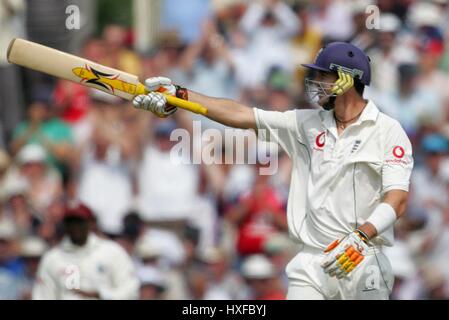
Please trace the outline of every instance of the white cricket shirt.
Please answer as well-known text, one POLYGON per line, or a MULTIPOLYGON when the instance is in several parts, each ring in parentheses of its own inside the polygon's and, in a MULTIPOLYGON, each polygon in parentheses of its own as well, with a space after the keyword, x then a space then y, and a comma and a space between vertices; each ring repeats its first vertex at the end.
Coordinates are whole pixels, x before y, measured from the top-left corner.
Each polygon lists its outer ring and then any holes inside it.
POLYGON ((36 282, 33 288, 32 295, 33 300, 69 300, 86 299, 74 293, 73 289, 78 289, 89 292, 94 291, 100 294, 101 299, 114 300, 137 299, 139 291, 139 281, 136 274, 134 265, 130 257, 120 245, 110 240, 99 238, 94 234, 90 234, 87 243, 81 247, 73 245, 67 237, 59 244, 46 253, 42 258, 39 265, 36 282))
MULTIPOLYGON (((413 166, 412 149, 410 141, 399 123, 395 120, 379 111, 372 101, 369 101, 358 120, 346 128, 339 138, 332 110, 292 110, 285 112, 266 111, 254 108, 259 138, 278 142, 293 161, 293 165, 287 211, 289 233, 294 239, 316 248, 324 249, 334 240, 345 235, 364 223, 379 203, 383 194, 388 191, 395 189, 408 191, 410 177, 413 166)), ((393 227, 372 240, 380 244, 392 245, 393 237, 393 227)))

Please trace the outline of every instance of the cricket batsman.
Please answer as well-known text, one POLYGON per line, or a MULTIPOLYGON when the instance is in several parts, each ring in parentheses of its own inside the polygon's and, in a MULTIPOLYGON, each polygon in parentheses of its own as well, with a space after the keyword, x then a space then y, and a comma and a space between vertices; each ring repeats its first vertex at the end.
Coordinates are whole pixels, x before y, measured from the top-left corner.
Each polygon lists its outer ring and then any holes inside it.
POLYGON ((175 112, 176 108, 167 104, 166 98, 160 91, 199 103, 208 108, 207 117, 225 125, 238 128, 255 130, 260 139, 278 142, 292 160, 293 165, 287 211, 289 232, 299 245, 299 252, 287 265, 286 270, 289 280, 287 299, 388 299, 393 285, 393 277, 390 263, 382 251, 382 247, 393 245, 393 226, 396 220, 403 215, 406 207, 410 177, 413 166, 412 149, 410 142, 400 123, 379 111, 374 102, 363 98, 364 87, 370 84, 371 72, 369 58, 356 46, 343 42, 332 42, 320 50, 314 63, 302 65, 312 71, 313 76, 305 80, 305 87, 312 101, 320 105, 318 109, 299 109, 283 112, 267 111, 245 106, 235 101, 210 97, 191 91, 173 84, 169 79, 162 77, 148 78, 145 83, 151 92, 147 95, 139 95, 133 100, 134 107, 150 111, 160 117, 167 117, 175 112))

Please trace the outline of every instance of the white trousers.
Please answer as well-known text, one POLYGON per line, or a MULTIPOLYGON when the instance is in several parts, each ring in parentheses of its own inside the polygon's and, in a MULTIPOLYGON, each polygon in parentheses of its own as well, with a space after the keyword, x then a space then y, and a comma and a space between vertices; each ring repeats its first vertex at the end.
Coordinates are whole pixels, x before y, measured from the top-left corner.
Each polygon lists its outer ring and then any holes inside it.
POLYGON ((325 274, 320 265, 325 255, 322 250, 309 247, 303 245, 299 253, 290 261, 286 267, 286 272, 289 279, 289 286, 287 295, 287 299, 292 300, 322 300, 326 299, 373 300, 388 300, 392 289, 394 280, 390 263, 384 254, 377 248, 372 247, 368 251, 363 261, 346 277, 342 279, 338 279, 325 274))

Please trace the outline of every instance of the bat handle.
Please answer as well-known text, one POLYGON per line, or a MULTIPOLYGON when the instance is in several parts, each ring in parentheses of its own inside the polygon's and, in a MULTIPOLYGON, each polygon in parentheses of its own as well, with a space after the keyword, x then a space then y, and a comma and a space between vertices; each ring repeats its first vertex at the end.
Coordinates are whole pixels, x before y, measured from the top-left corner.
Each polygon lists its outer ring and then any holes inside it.
POLYGON ((167 102, 171 105, 181 108, 185 109, 192 112, 206 116, 208 111, 205 107, 198 103, 182 99, 166 94, 164 94, 167 99, 167 102))

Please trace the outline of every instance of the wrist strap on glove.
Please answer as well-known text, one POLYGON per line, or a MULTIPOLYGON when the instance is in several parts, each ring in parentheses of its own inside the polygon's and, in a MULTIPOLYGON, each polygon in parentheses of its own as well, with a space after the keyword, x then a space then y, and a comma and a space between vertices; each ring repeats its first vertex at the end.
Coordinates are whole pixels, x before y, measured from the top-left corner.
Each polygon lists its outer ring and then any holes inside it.
POLYGON ((185 88, 178 85, 175 85, 176 91, 175 95, 176 97, 184 100, 188 100, 188 90, 185 88))
POLYGON ((365 234, 367 233, 365 233, 359 229, 356 229, 355 231, 357 234, 362 240, 364 242, 367 244, 369 243, 369 237, 365 234))

